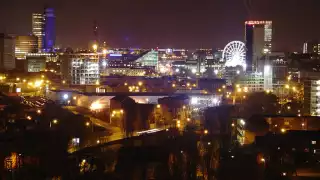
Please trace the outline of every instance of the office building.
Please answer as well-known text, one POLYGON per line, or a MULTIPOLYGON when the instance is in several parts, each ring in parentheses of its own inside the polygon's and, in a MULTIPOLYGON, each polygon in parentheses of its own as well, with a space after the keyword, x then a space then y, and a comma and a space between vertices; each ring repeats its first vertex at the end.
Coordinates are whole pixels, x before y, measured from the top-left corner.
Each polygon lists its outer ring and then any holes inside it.
POLYGON ((264 90, 267 91, 273 91, 273 69, 271 64, 265 64, 264 69, 264 90))
POLYGON ((45 71, 46 67, 46 58, 43 56, 29 56, 26 58, 27 64, 27 72, 38 72, 45 71))
POLYGON ((306 54, 306 53, 311 54, 320 54, 320 45, 318 41, 316 40, 310 40, 312 41, 308 41, 303 44, 303 53, 306 54))
POLYGON ((46 52, 50 52, 53 51, 55 44, 55 40, 56 36, 55 31, 55 18, 54 9, 52 8, 46 8, 44 14, 44 42, 43 40, 44 49, 46 52))
POLYGON ((320 116, 320 80, 307 80, 305 81, 304 82, 304 101, 303 106, 304 104, 304 113, 305 115, 320 116))
POLYGON ((44 15, 42 14, 37 13, 33 13, 32 16, 32 31, 33 35, 35 35, 38 39, 38 51, 40 52, 42 51, 44 46, 43 47, 44 34, 45 36, 44 27, 44 23, 45 23, 44 19, 44 15))
POLYGON ((26 53, 26 63, 24 63, 24 70, 27 72, 38 72, 48 70, 55 70, 59 72, 60 71, 60 64, 58 61, 58 55, 54 53, 26 53), (51 66, 54 65, 56 66, 51 66), (57 68, 58 66, 59 68, 57 68))
POLYGON ((3 70, 11 70, 15 68, 15 42, 13 37, 6 34, 0 34, 0 69, 3 70))
POLYGON ((106 76, 114 75, 135 76, 150 76, 154 75, 158 67, 158 52, 154 50, 149 50, 151 51, 146 51, 139 54, 109 54, 108 56, 108 60, 105 61, 100 64, 100 71, 101 75, 106 76))
POLYGON ((246 21, 245 24, 245 36, 246 50, 247 48, 246 54, 246 58, 247 70, 255 70, 256 66, 256 65, 261 57, 265 54, 271 52, 272 48, 272 21, 246 21))
POLYGON ((241 78, 240 83, 239 83, 241 87, 244 87, 244 91, 251 92, 260 92, 264 91, 264 77, 262 72, 246 72, 244 76, 241 78))
POLYGON ((36 36, 32 35, 30 36, 16 36, 15 41, 15 55, 18 60, 25 59, 26 59, 26 54, 29 53, 34 53, 38 52, 38 39, 36 36))
POLYGON ((100 83, 100 79, 99 62, 100 54, 96 53, 76 53, 74 54, 67 54, 60 56, 61 66, 61 70, 62 78, 66 80, 71 84, 76 85, 96 85, 100 83))

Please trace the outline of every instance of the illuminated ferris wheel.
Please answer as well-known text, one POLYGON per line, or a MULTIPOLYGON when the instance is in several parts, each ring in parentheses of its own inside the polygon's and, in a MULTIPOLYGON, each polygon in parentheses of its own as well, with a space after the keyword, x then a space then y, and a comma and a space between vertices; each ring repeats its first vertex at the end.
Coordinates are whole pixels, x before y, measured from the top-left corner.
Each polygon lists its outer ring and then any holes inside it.
POLYGON ((225 66, 227 67, 231 67, 242 66, 245 70, 246 66, 246 48, 244 43, 240 41, 232 41, 226 45, 223 51, 222 58, 223 61, 225 61, 225 66))

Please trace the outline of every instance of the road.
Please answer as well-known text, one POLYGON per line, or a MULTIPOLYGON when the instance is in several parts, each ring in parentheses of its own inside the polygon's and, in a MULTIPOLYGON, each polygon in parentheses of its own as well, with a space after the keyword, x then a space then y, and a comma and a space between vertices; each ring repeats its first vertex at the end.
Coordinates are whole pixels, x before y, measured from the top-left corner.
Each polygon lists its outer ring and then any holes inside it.
POLYGON ((81 114, 90 119, 91 123, 92 123, 97 126, 103 127, 104 128, 109 132, 111 132, 111 135, 107 136, 103 136, 99 139, 102 139, 107 142, 122 139, 124 138, 124 135, 122 131, 119 127, 112 126, 108 123, 94 117, 90 113, 86 112, 82 109, 74 106, 64 106, 64 108, 70 111, 75 114, 81 114))
POLYGON ((296 179, 303 180, 307 180, 320 179, 320 169, 319 167, 315 167, 313 168, 302 168, 297 170, 297 171, 298 178, 296 179))

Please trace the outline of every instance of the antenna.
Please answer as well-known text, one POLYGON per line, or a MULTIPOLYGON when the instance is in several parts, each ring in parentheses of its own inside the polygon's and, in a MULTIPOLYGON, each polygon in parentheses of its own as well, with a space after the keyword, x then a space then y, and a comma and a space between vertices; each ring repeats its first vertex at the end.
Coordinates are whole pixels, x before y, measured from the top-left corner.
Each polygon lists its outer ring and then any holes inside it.
POLYGON ((251 14, 252 4, 252 0, 244 0, 244 4, 248 14, 249 20, 251 18, 251 14))
POLYGON ((94 39, 95 37, 94 41, 97 43, 99 43, 99 39, 98 28, 98 24, 96 20, 94 20, 93 25, 93 29, 94 39))

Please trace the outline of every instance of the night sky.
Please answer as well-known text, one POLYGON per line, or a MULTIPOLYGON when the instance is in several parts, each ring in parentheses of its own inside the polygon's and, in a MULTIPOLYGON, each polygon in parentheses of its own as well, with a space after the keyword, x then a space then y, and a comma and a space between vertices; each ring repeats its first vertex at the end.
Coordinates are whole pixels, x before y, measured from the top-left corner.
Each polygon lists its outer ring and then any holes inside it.
POLYGON ((87 47, 89 41, 93 39, 93 20, 97 21, 100 27, 99 32, 101 40, 105 40, 110 47, 156 47, 203 48, 223 47, 228 41, 244 39, 244 21, 249 19, 258 20, 272 20, 274 28, 274 50, 283 51, 298 51, 302 49, 302 43, 309 39, 320 39, 320 0, 251 0, 251 5, 243 0, 125 0, 54 0, 50 1, 40 0, 1 0, 0 9, 0 32, 19 34, 29 34, 31 30, 31 13, 36 12, 42 12, 45 4, 48 4, 56 9, 57 37, 57 44, 62 46, 87 47))

